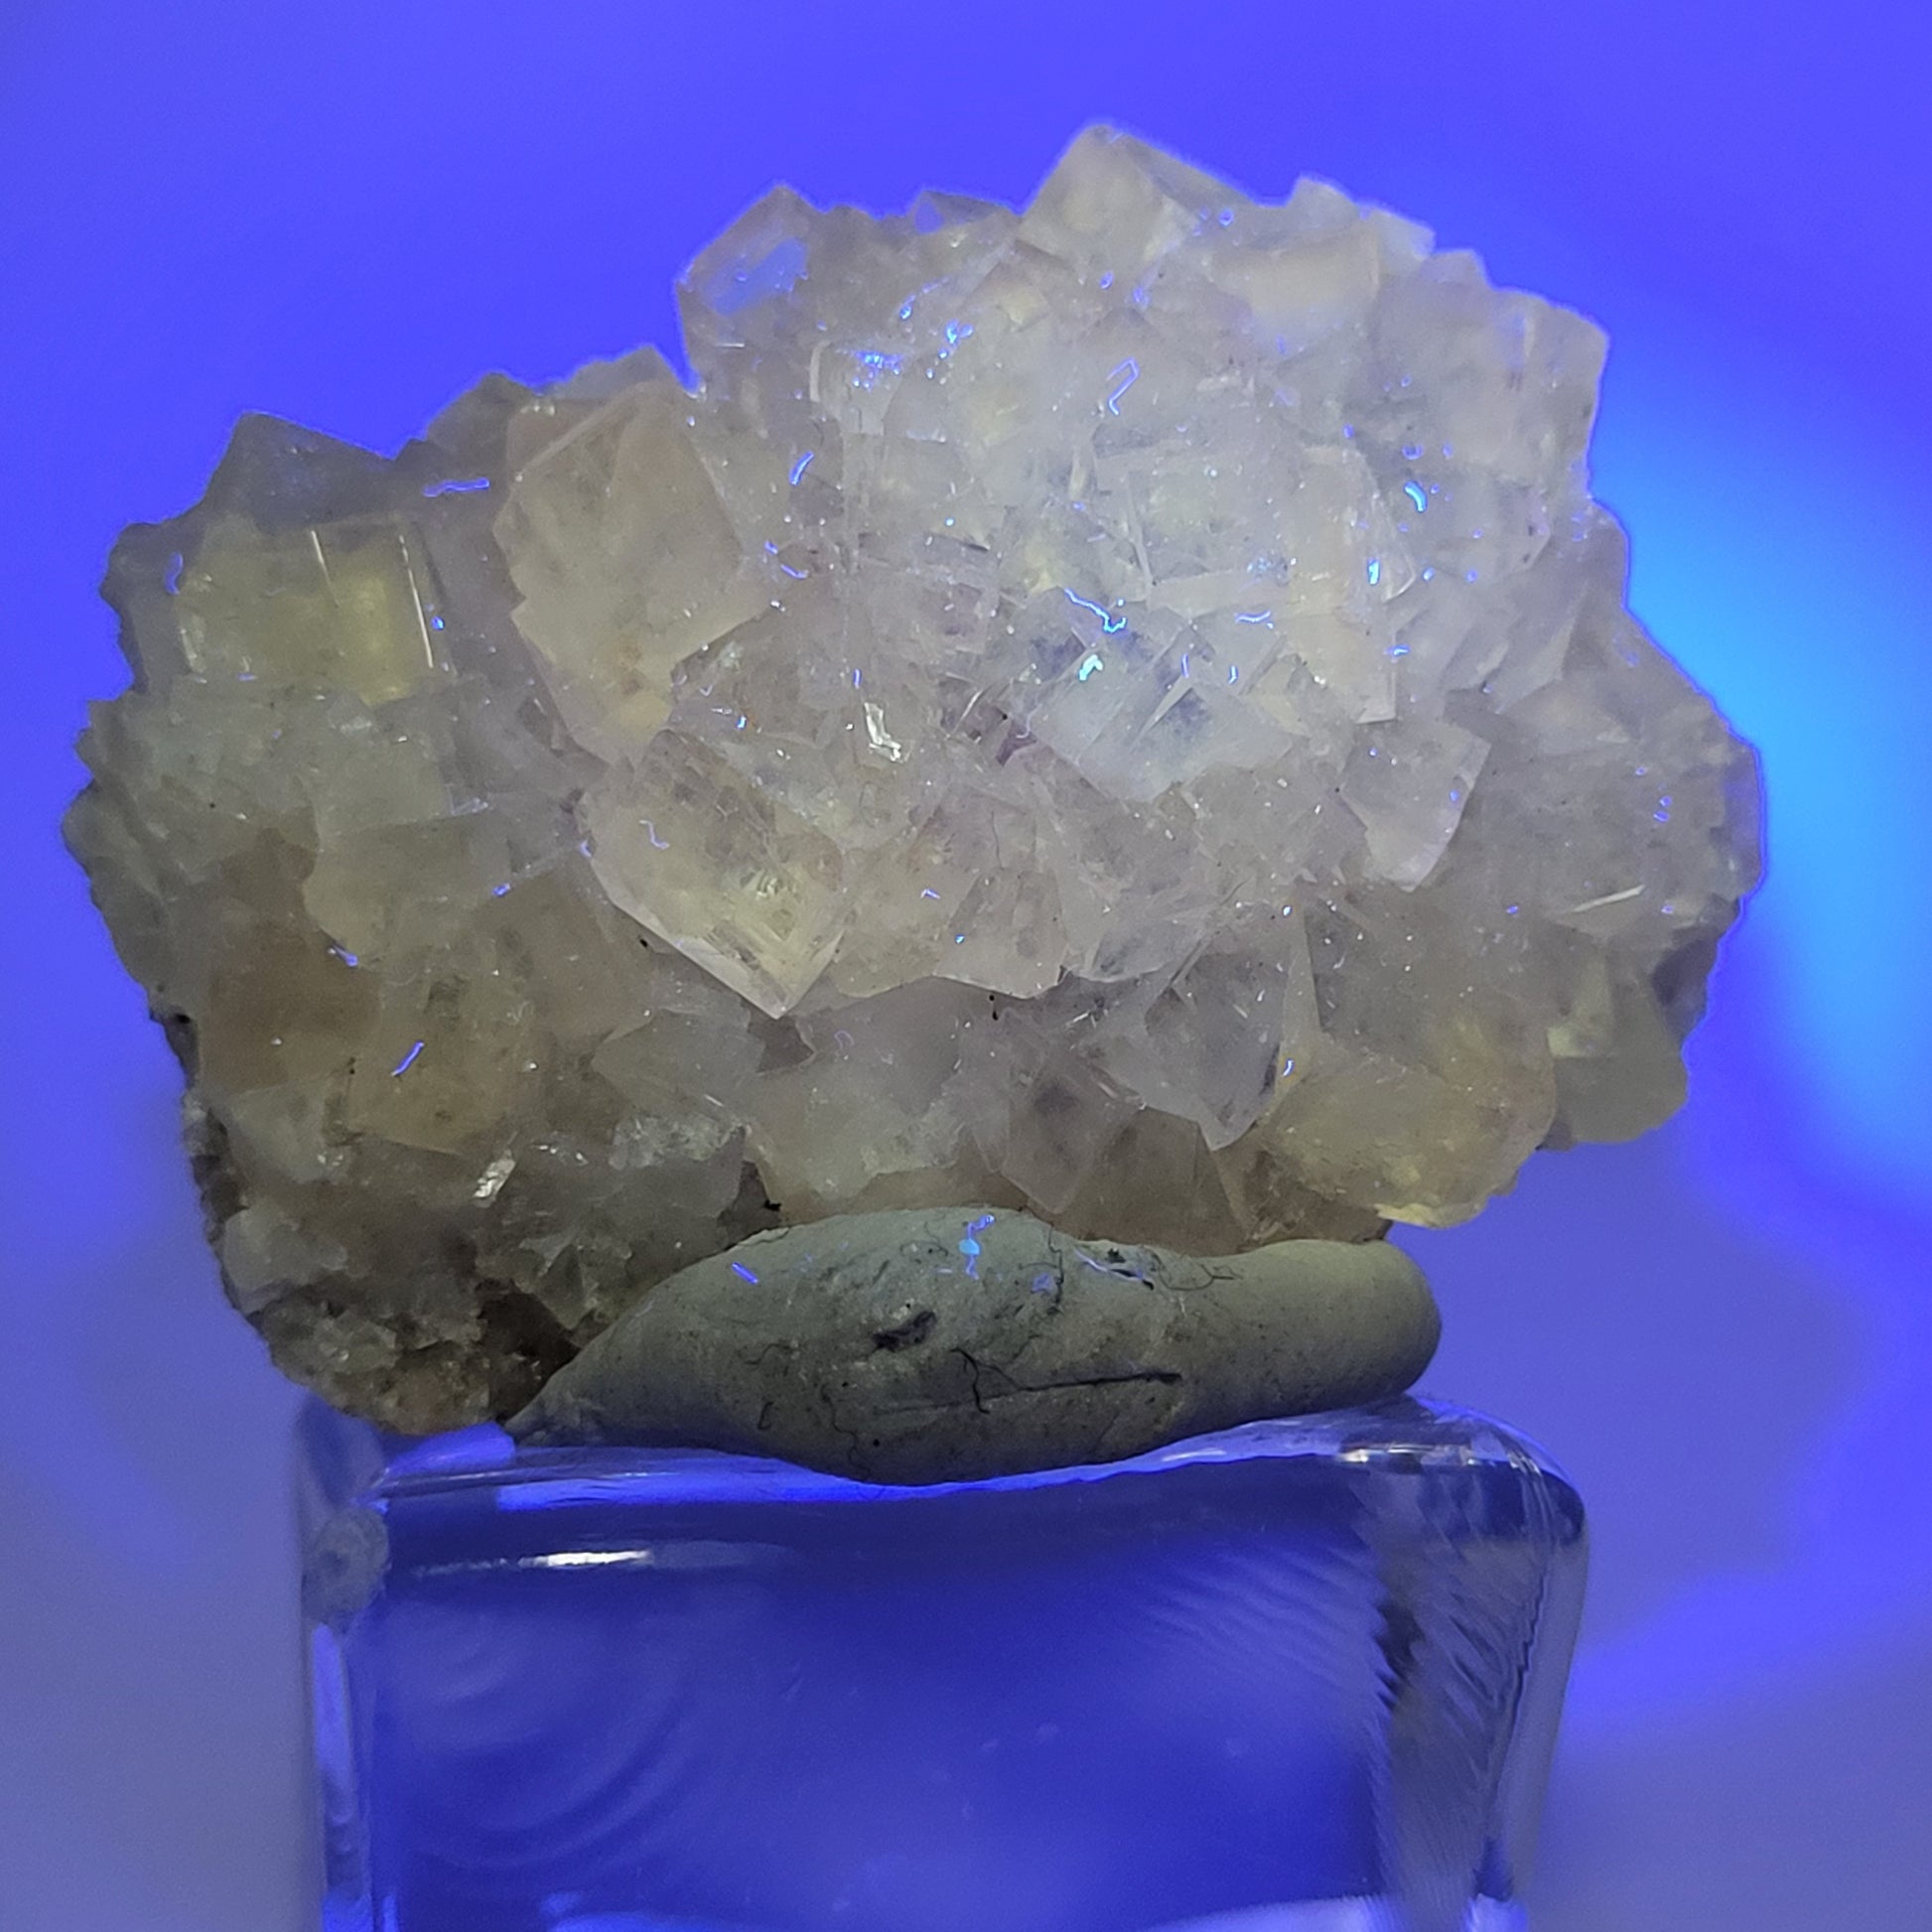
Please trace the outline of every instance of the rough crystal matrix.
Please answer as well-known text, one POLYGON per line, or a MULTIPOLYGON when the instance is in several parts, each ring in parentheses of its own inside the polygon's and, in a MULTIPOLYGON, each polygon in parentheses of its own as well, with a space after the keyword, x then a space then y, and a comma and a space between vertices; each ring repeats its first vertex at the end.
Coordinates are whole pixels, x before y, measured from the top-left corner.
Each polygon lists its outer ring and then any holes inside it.
POLYGON ((120 947, 192 1073, 192 1136, 229 1289, 288 1370, 345 1407, 415 1430, 505 1414, 659 1278, 775 1221, 961 1202, 1024 1207, 1071 1231, 1222 1254, 1291 1234, 1353 1237, 1471 1215, 1538 1146, 1635 1135, 1673 1109, 1712 952, 1757 873, 1754 760, 1622 607, 1626 546, 1584 470, 1605 341, 1586 319, 1486 281, 1477 259, 1313 181, 1270 206, 1106 129, 1078 139, 1026 210, 931 194, 889 220, 775 190, 694 262, 679 288, 693 388, 648 349, 540 391, 490 376, 391 462, 265 417, 245 420, 200 506, 122 537, 107 579, 137 677, 93 718, 71 833, 120 947))

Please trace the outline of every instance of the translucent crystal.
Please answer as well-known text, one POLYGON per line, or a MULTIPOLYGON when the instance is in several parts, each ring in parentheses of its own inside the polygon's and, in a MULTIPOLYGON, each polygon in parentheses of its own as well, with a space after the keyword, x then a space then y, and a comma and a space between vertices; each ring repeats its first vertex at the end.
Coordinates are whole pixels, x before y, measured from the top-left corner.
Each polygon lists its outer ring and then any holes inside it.
POLYGON ((1270 206, 1104 128, 1074 142, 1025 212, 934 195, 886 219, 774 190, 696 259, 678 289, 693 388, 647 349, 537 392, 492 375, 390 462, 260 416, 243 422, 201 506, 122 536, 108 573, 136 683, 95 713, 70 833, 123 952, 192 1071, 198 1164, 232 1288, 288 1368, 351 1409, 419 1430, 499 1415, 670 1270, 782 1218, 966 1201, 1030 1207, 1081 1233, 1226 1251, 1292 1234, 1371 1235, 1390 1217, 1441 1225, 1476 1211, 1537 1146, 1637 1134, 1673 1108, 1714 946, 1758 875, 1753 759, 1623 609, 1623 536, 1589 496, 1585 464, 1604 340, 1584 318, 1487 282, 1475 258, 1316 182, 1270 206))
POLYGON ((770 1462, 694 1451, 517 1451, 492 1428, 411 1449, 386 1464, 371 1432, 310 1416, 308 1604, 325 1819, 328 1923, 494 1932, 1513 1932, 1582 1596, 1585 1537, 1576 1493, 1531 1448, 1473 1416, 1410 1402, 1231 1431, 1103 1467, 905 1491, 871 1487, 770 1462))

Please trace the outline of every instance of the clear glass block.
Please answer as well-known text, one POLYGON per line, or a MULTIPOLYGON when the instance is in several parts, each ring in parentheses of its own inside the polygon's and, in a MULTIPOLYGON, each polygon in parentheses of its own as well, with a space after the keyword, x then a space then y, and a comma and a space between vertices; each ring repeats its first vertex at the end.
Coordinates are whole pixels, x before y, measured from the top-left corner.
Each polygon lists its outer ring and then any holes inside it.
POLYGON ((1242 1428, 1110 1465, 929 1488, 877 1488, 768 1461, 683 1450, 520 1450, 492 1427, 406 1445, 313 1407, 303 1422, 304 1520, 327 1932, 1494 1932, 1523 1925, 1518 1906, 1582 1600, 1586 1537, 1578 1495, 1542 1454, 1493 1423, 1441 1405, 1408 1402, 1242 1428))

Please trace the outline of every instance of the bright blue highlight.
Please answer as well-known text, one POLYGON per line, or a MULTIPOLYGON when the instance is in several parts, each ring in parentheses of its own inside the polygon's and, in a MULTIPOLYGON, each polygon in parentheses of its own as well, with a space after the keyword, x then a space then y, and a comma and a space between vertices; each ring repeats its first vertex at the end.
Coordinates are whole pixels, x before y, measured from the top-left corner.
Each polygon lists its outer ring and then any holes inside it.
POLYGON ((736 262, 721 268, 705 289, 706 299, 720 315, 731 316, 768 298, 788 293, 807 272, 808 251, 806 241, 796 236, 780 241, 756 263, 736 262))
POLYGON ((978 1279, 978 1260, 982 1252, 982 1245, 976 1237, 994 1224, 995 1215, 988 1214, 974 1218, 967 1223, 966 1230, 958 1245, 960 1253, 966 1258, 966 1272, 969 1277, 978 1279))
POLYGON ((1110 633, 1115 632, 1125 627, 1127 621, 1125 614, 1110 615, 1098 604, 1077 595, 1071 589, 1066 589, 1063 594, 1074 604, 1088 611, 1101 620, 1103 630, 1110 633))

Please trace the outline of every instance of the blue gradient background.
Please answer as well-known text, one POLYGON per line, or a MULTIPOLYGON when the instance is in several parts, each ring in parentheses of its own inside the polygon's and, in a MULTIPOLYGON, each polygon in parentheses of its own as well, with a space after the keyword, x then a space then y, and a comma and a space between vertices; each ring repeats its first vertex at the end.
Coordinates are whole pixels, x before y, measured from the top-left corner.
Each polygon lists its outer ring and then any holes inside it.
POLYGON ((302 1926, 292 1553, 283 1507, 289 1392, 218 1297, 174 1136, 177 1075, 55 838, 83 702, 124 677, 94 585, 115 528, 196 496, 238 410, 264 407, 386 449, 486 367, 535 378, 673 330, 669 285, 685 258, 776 176, 818 199, 898 207, 923 183, 1022 198, 1081 122, 1117 119, 1268 196, 1314 171, 1481 249, 1495 275, 1588 310, 1614 339, 1596 461, 1598 489, 1634 529, 1636 609, 1763 750, 1773 807, 1771 881, 1725 957, 1685 1115, 1642 1145, 1536 1159, 1515 1194, 1465 1230, 1417 1238, 1449 1319, 1431 1389, 1506 1415, 1560 1451, 1594 1508, 1598 1567, 1534 1898, 1537 1932, 1923 1932, 1932 1902, 1932 1007, 1925 990, 1932 808, 1930 19, 1922 5, 532 5, 14 2, 0 11, 0 545, 7 681, 0 1198, 0 1923, 23 1932, 295 1932, 302 1926))

